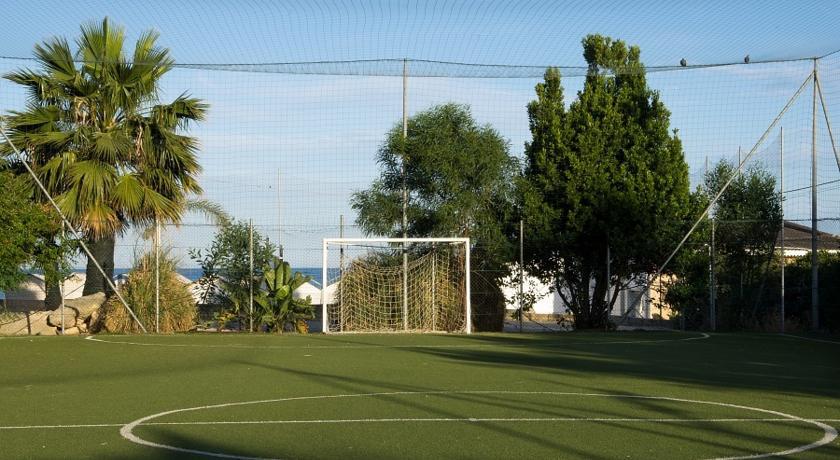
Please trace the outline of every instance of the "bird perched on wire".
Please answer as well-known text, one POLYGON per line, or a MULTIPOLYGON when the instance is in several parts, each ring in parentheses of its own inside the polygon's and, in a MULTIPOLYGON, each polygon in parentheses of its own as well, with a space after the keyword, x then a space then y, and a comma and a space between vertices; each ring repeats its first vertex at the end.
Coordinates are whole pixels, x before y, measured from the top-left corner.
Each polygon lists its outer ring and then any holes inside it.
POLYGON ((745 64, 749 64, 750 62, 750 58, 749 54, 744 57, 744 62, 745 64))
POLYGON ((683 67, 685 67, 687 66, 687 62, 685 58, 682 58, 680 61, 680 65, 683 67))

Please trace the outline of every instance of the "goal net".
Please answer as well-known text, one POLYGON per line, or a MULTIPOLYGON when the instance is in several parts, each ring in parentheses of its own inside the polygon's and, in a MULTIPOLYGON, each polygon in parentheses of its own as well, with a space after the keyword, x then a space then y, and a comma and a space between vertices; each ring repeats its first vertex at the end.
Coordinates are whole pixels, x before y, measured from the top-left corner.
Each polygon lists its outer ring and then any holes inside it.
POLYGON ((470 255, 468 238, 408 238, 350 239, 324 239, 323 246, 322 309, 324 332, 471 332, 470 309, 470 278, 469 273, 470 255))

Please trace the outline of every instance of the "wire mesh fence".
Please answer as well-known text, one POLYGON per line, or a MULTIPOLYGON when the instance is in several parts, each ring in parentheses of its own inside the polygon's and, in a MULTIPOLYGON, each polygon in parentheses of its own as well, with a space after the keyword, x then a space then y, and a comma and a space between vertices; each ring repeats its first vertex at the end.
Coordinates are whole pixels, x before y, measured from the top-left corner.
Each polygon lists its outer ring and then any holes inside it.
MULTIPOLYGON (((649 67, 646 79, 670 111, 670 127, 679 133, 693 189, 703 189, 722 161, 731 166, 733 173, 744 178, 741 197, 731 196, 728 209, 716 204, 664 273, 668 279, 622 284, 612 309, 617 322, 631 326, 635 320, 659 320, 668 327, 779 330, 784 319, 789 330, 808 328, 817 310, 827 327, 838 328, 839 295, 835 288, 840 263, 840 171, 832 122, 840 111, 840 53, 817 60, 808 59, 719 66, 649 67), (784 211, 780 216, 748 208, 751 179, 763 177, 784 211), (822 264, 817 289, 812 289, 811 255, 813 238, 822 264), (785 111, 781 110, 803 84, 804 88, 785 111), (770 239, 749 240, 761 232, 773 234, 770 239), (813 293, 818 295, 818 310, 811 309, 813 293), (814 83, 815 68, 821 92, 814 83)), ((220 205, 235 221, 249 226, 268 252, 279 256, 319 285, 323 238, 374 236, 357 223, 358 211, 353 205, 353 195, 369 188, 380 176, 379 152, 389 131, 414 114, 448 102, 465 105, 480 124, 489 126, 505 139, 510 155, 521 161, 530 135, 527 110, 546 67, 473 65, 421 60, 388 59, 382 60, 272 64, 189 64, 175 67, 161 82, 162 99, 169 100, 186 91, 210 105, 206 121, 193 125, 188 134, 199 140, 201 198, 220 205)), ((208 273, 201 260, 217 239, 221 227, 200 212, 189 212, 178 223, 162 222, 160 246, 185 284, 196 283, 208 273)), ((486 286, 474 290, 472 295, 493 298, 474 314, 505 318, 518 306, 516 283, 500 286, 517 271, 518 255, 513 251, 506 266, 474 269, 486 286)), ((119 234, 115 248, 114 275, 122 277, 153 251, 155 239, 146 227, 126 226, 119 234)), ((528 280, 545 292, 531 299, 531 315, 556 322, 567 313, 550 280, 528 280)), ((587 67, 560 67, 568 105, 583 88, 587 67)), ((22 89, 10 83, 0 85, 0 108, 4 112, 25 108, 28 98, 22 89)), ((29 60, 0 57, 0 74, 34 66, 29 60)), ((237 300, 245 310, 253 309, 253 295, 237 300)), ((264 257, 249 276, 258 283, 264 257)), ((524 222, 524 244, 528 246, 529 222, 524 222)), ((180 294, 199 296, 197 286, 180 294)), ((508 236, 515 245, 520 235, 511 231, 508 236)), ((485 322, 497 329, 502 320, 485 322)), ((204 312, 203 320, 213 321, 212 314, 204 312)), ((475 249, 486 242, 473 240, 475 249)))

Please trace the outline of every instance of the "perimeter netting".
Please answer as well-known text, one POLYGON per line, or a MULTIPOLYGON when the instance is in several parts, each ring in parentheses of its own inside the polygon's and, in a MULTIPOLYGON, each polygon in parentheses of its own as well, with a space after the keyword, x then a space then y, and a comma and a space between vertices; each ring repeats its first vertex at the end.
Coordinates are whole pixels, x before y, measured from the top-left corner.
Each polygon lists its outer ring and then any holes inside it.
POLYGON ((327 242, 325 246, 328 274, 326 317, 330 332, 459 332, 468 330, 467 273, 467 251, 465 242, 433 242, 420 240, 407 243, 365 241, 355 242, 327 242))

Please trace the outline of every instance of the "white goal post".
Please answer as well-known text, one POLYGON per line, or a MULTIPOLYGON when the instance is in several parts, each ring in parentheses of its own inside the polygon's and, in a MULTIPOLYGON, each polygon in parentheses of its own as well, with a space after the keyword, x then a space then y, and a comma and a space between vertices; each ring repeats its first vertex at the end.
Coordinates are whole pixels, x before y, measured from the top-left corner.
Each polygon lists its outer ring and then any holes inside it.
POLYGON ((472 333, 470 271, 470 238, 324 238, 322 250, 321 307, 323 332, 434 332, 443 331, 472 333))

